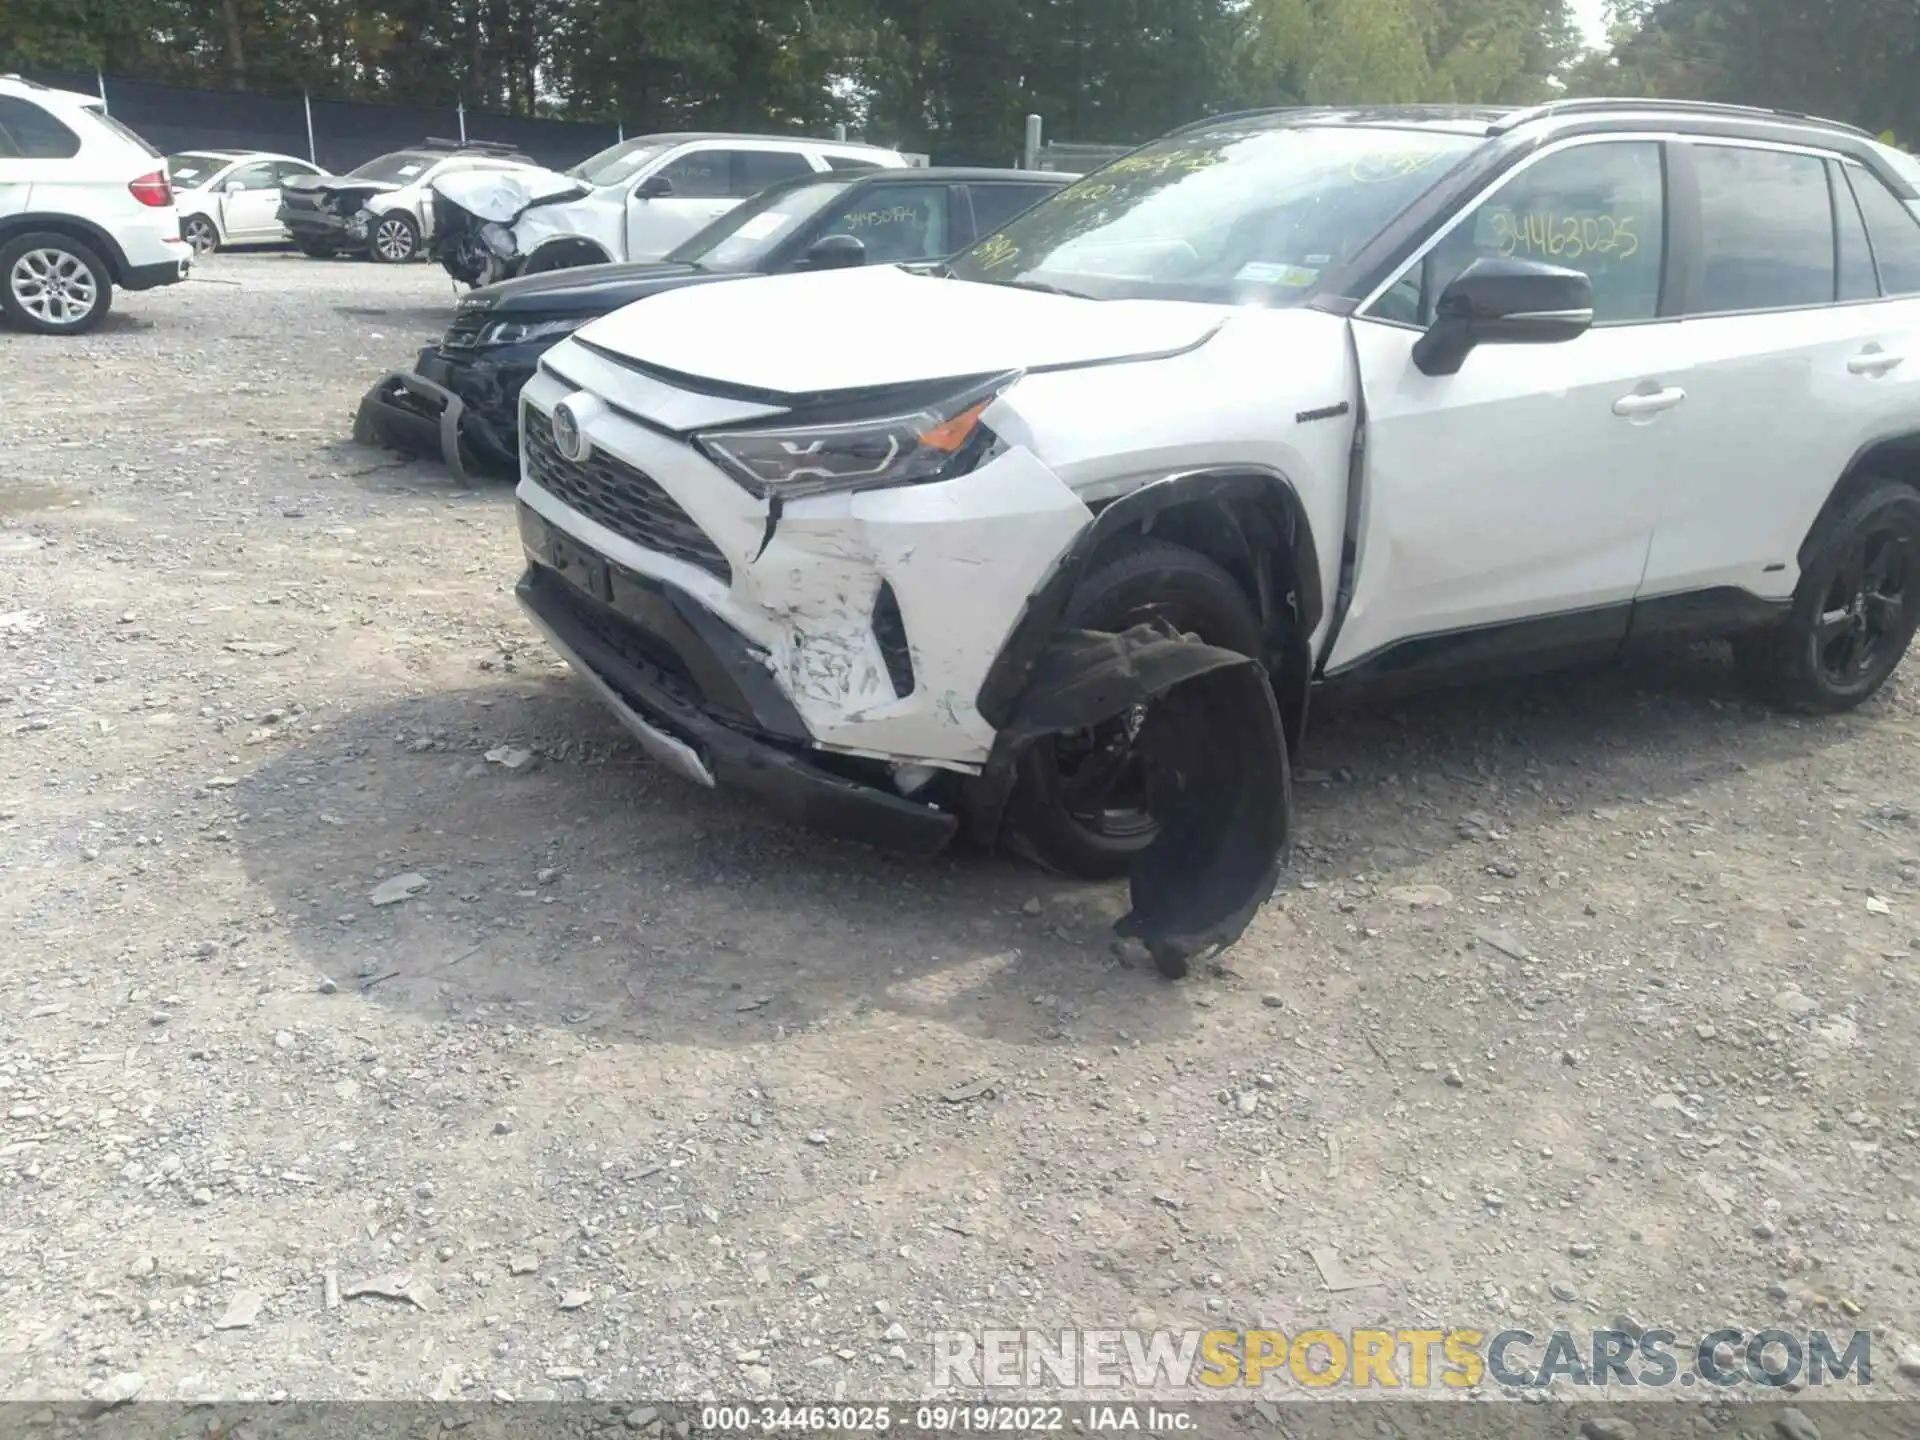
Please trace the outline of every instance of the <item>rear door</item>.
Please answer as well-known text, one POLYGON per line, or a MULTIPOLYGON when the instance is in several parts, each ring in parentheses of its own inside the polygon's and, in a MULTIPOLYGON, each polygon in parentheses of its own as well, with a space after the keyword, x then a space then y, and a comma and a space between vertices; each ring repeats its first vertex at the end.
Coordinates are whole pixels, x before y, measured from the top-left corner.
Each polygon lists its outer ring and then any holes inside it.
POLYGON ((71 175, 71 162, 79 153, 82 144, 77 133, 45 109, 17 96, 0 95, 0 217, 26 211, 34 184, 51 185, 71 175))
POLYGON ((1665 488, 1641 597, 1718 595, 1734 605, 1745 595, 1778 600, 1791 595, 1798 579, 1798 549, 1836 481, 1868 443, 1920 426, 1920 225, 1872 171, 1811 149, 1699 137, 1676 144, 1676 178, 1697 196, 1698 256, 1683 301, 1681 340, 1689 359, 1688 400, 1673 417, 1686 462, 1665 488))

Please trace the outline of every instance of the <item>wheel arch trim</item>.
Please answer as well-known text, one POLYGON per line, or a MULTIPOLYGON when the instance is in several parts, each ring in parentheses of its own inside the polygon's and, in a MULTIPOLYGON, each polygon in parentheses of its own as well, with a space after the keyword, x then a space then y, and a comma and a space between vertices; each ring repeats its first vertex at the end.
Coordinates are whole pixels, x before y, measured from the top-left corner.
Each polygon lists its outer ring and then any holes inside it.
MULTIPOLYGON (((1175 471, 1149 482, 1102 507, 1034 591, 983 680, 976 698, 976 709, 997 729, 1007 725, 1042 653, 1053 638, 1073 590, 1098 552, 1119 536, 1172 510, 1250 502, 1261 506, 1282 525, 1289 538, 1300 638, 1310 635, 1319 622, 1324 601, 1318 554, 1308 517, 1293 482, 1276 468, 1236 463, 1175 471)), ((1265 611, 1261 595, 1250 595, 1257 609, 1265 611)), ((1262 612, 1263 626, 1272 619, 1262 612)))
POLYGON ((78 216, 57 212, 26 211, 0 218, 0 247, 24 234, 35 232, 52 233, 83 241, 91 247, 107 267, 112 284, 121 285, 127 270, 127 262, 124 252, 111 234, 98 224, 78 216))

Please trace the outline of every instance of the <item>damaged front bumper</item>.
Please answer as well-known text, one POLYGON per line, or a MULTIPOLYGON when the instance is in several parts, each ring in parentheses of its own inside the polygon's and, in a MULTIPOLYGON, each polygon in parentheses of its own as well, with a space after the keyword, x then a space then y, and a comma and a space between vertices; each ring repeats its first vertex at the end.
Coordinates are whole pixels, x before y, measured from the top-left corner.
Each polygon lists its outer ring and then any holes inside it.
POLYGON ((813 829, 912 853, 932 853, 946 847, 959 827, 955 815, 831 771, 805 757, 797 716, 783 715, 777 692, 750 646, 676 588, 632 574, 563 537, 523 508, 520 521, 530 564, 515 593, 536 627, 650 755, 668 768, 702 786, 726 785, 753 792, 779 813, 813 829))
POLYGON ((366 392, 357 410, 353 434, 357 442, 442 458, 459 482, 471 483, 476 470, 509 474, 517 464, 516 408, 519 390, 534 367, 480 361, 451 365, 434 346, 421 351, 412 370, 389 371, 366 392))
POLYGON ((1160 828, 1130 874, 1131 911, 1115 929, 1142 942, 1164 974, 1184 975, 1194 957, 1232 945, 1271 894, 1288 845, 1291 801, 1286 740, 1269 683, 1257 661, 1150 625, 1120 633, 1062 631, 1043 650, 983 773, 905 797, 886 787, 887 765, 820 752, 756 647, 683 590, 627 569, 575 541, 522 503, 518 521, 530 566, 517 588, 518 599, 546 638, 655 760, 698 784, 749 789, 794 821, 835 834, 912 852, 938 852, 960 831, 964 815, 983 806, 996 814, 1022 752, 1043 736, 1097 725, 1141 706, 1147 711, 1137 741, 1153 780, 1148 804, 1160 828))

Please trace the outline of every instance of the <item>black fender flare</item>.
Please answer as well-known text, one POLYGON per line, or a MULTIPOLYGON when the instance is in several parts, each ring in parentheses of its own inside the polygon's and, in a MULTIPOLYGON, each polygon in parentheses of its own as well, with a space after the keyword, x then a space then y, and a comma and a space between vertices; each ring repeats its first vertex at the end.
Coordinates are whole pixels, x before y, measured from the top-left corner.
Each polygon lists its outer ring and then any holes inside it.
POLYGON ((85 241, 109 267, 115 285, 124 285, 129 264, 118 242, 102 226, 81 217, 59 212, 41 212, 29 211, 0 217, 0 245, 21 233, 37 231, 65 234, 85 241))
POLYGON ((1795 552, 1797 567, 1804 569, 1823 526, 1830 516, 1846 504, 1853 493, 1866 478, 1873 477, 1907 481, 1920 491, 1920 428, 1896 428, 1861 445, 1849 459, 1810 523, 1795 552), (1868 463, 1868 457, 1881 450, 1904 452, 1903 459, 1910 455, 1912 475, 1886 475, 1868 463))
MULTIPOLYGON (((1146 484, 1105 506, 1060 558, 1045 581, 1029 597, 1021 615, 989 669, 976 696, 976 710, 998 731, 1009 724, 1038 662, 1057 631, 1069 599, 1093 557, 1116 536, 1168 510, 1188 506, 1249 501, 1268 509, 1290 537, 1298 606, 1295 626, 1302 646, 1321 618, 1324 600, 1318 555, 1311 528, 1294 484, 1278 470, 1237 464, 1176 472, 1146 484)), ((1273 618, 1262 614, 1263 625, 1273 618)))

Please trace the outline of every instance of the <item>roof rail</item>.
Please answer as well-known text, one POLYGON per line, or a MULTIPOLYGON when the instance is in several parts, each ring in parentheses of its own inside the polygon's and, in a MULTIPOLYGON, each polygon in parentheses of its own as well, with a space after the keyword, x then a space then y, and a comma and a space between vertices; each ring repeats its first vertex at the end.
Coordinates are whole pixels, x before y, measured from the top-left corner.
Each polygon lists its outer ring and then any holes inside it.
POLYGON ((1522 125, 1545 119, 1575 114, 1642 109, 1700 115, 1756 118, 1821 127, 1872 139, 1871 133, 1857 126, 1790 110, 1691 100, 1621 97, 1583 97, 1555 100, 1511 112, 1489 126, 1489 134, 1502 134, 1522 125))

